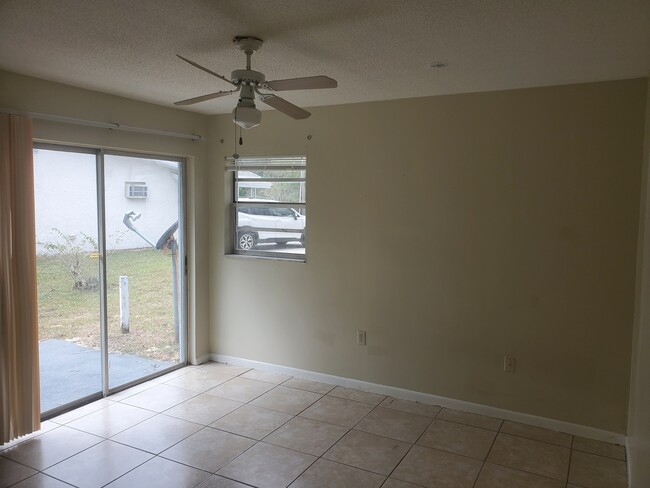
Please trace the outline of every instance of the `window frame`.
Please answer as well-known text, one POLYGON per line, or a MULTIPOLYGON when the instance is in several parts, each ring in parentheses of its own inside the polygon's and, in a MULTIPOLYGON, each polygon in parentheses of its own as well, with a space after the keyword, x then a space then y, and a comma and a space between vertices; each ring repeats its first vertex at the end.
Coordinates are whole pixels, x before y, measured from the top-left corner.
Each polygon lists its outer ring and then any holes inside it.
MULTIPOLYGON (((307 160, 306 155, 294 155, 290 156, 249 156, 236 159, 229 157, 225 159, 231 163, 225 169, 232 174, 232 196, 230 203, 230 222, 228 229, 230 245, 226 252, 227 255, 233 255, 299 262, 306 262, 307 249, 306 245, 307 223, 306 219, 302 232, 304 236, 304 253, 294 253, 282 251, 270 251, 253 248, 249 250, 240 249, 238 245, 238 213, 240 209, 253 208, 290 208, 304 215, 307 207, 306 197, 307 179, 307 160), (262 201, 240 201, 239 193, 237 184, 244 182, 271 183, 304 183, 303 203, 294 201, 288 202, 280 201, 276 202, 262 201), (239 178, 239 171, 250 171, 253 170, 278 171, 294 170, 303 171, 304 177, 271 177, 239 178)), ((260 230, 295 232, 295 229, 286 229, 255 227, 260 230)), ((253 215, 258 215, 251 212, 244 212, 253 215)))

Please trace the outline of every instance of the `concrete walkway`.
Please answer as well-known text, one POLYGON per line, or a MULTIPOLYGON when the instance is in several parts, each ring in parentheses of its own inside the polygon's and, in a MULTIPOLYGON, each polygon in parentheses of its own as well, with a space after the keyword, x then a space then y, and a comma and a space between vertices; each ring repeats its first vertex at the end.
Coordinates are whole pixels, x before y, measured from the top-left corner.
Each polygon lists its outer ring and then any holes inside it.
MULTIPOLYGON (((46 340, 39 343, 40 358, 41 412, 45 412, 78 399, 101 391, 101 373, 100 350, 82 347, 73 343, 61 340, 46 340)), ((110 386, 115 387, 173 366, 174 362, 145 359, 134 355, 109 353, 109 370, 110 386)))

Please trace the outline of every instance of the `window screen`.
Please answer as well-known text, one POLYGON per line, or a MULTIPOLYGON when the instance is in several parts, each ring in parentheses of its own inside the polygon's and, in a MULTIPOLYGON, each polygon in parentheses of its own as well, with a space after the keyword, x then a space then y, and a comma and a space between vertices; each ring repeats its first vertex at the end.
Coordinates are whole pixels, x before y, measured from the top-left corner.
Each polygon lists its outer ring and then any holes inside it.
POLYGON ((252 157, 240 158, 227 168, 234 173, 234 186, 232 207, 233 221, 232 235, 234 253, 271 257, 279 257, 304 261, 306 253, 306 156, 292 156, 290 157, 252 157))

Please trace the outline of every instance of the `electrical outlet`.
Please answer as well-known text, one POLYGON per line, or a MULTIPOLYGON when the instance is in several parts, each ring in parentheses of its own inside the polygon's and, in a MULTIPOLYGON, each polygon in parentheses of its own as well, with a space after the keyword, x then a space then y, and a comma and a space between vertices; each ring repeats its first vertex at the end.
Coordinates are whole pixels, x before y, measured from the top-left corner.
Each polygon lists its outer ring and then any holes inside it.
POLYGON ((366 331, 364 330, 357 330, 357 344, 365 346, 366 344, 366 331))
POLYGON ((514 357, 508 356, 504 356, 504 372, 509 373, 514 373, 515 371, 516 360, 514 357))

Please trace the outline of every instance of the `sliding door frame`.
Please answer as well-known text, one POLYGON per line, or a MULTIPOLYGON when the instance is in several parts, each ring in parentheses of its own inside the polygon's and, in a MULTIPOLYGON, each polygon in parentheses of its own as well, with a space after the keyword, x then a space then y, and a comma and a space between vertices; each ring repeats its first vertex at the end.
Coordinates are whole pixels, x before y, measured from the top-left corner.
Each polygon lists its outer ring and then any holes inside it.
POLYGON ((41 413, 42 420, 46 420, 78 407, 183 367, 187 365, 188 349, 188 307, 186 235, 186 157, 173 157, 143 152, 109 150, 102 148, 38 142, 34 141, 33 149, 39 149, 95 155, 97 208, 99 268, 100 324, 101 391, 76 400, 70 403, 41 413), (178 232, 180 237, 179 268, 181 293, 179 298, 179 363, 173 366, 115 387, 111 388, 109 384, 108 321, 107 311, 108 293, 107 294, 106 229, 105 168, 105 156, 111 155, 154 159, 179 163, 179 185, 178 232))
POLYGON ((102 386, 102 393, 104 397, 110 393, 109 384, 108 338, 108 324, 107 303, 108 299, 107 288, 106 231, 105 187, 104 156, 103 149, 98 149, 96 160, 97 212, 98 232, 99 272, 100 294, 100 351, 102 386))

